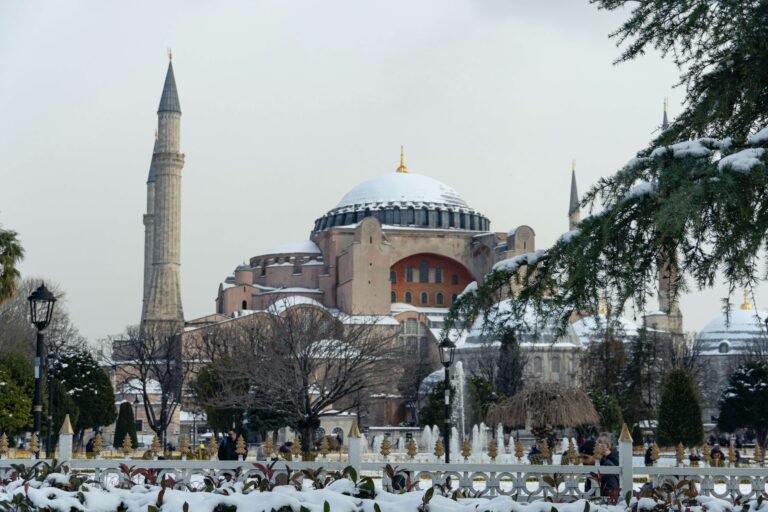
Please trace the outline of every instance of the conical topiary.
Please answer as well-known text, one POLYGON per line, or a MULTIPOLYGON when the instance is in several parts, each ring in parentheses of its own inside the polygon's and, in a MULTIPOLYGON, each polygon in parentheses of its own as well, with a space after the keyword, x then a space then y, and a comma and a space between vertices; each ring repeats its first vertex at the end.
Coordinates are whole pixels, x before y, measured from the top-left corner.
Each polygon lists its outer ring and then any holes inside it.
POLYGON ((135 419, 132 406, 129 402, 122 402, 120 405, 117 419, 115 424, 114 443, 115 448, 122 450, 126 434, 130 436, 132 449, 138 448, 138 442, 135 419))

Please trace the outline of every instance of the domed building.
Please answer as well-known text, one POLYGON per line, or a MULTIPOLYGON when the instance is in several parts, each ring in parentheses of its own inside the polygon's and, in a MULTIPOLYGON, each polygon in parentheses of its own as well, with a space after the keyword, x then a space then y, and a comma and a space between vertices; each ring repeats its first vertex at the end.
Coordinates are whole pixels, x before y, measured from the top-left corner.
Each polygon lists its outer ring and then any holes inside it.
POLYGON ((718 398, 729 377, 738 365, 757 356, 766 354, 768 347, 765 322, 768 317, 768 312, 755 309, 748 299, 746 291, 743 302, 738 309, 731 311, 729 315, 722 314, 710 321, 699 333, 694 343, 694 353, 701 361, 700 381, 703 397, 703 418, 706 423, 713 422, 718 414, 718 398))
POLYGON ((263 310, 275 301, 292 295, 311 298, 328 308, 334 308, 348 314, 413 316, 422 313, 432 317, 431 324, 444 316, 456 297, 473 281, 480 283, 497 261, 535 249, 535 232, 528 226, 521 226, 509 232, 491 232, 489 219, 473 208, 452 187, 426 176, 410 173, 402 161, 396 172, 383 175, 360 184, 345 194, 335 206, 316 220, 309 240, 278 247, 253 256, 220 285, 216 302, 217 313, 230 316, 241 310, 263 310))

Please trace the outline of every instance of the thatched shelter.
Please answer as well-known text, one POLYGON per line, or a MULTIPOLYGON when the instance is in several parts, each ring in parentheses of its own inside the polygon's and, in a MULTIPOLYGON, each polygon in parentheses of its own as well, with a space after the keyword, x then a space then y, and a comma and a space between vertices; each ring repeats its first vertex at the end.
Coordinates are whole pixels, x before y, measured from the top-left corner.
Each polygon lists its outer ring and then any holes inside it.
POLYGON ((520 391, 511 398, 490 406, 487 415, 486 422, 491 425, 500 423, 510 429, 530 427, 533 432, 543 432, 553 428, 566 428, 587 425, 596 425, 600 422, 598 415, 588 395, 581 389, 564 387, 556 384, 548 383, 544 384, 535 384, 520 391))

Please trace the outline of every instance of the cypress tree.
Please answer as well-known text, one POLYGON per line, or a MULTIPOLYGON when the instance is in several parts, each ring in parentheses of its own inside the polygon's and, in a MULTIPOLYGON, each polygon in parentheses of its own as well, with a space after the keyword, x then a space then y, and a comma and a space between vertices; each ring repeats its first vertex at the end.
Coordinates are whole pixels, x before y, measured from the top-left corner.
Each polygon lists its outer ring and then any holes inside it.
POLYGON ((132 446, 135 450, 138 446, 138 443, 135 420, 131 404, 127 402, 121 402, 116 424, 113 442, 114 447, 120 449, 124 440, 126 433, 130 435, 132 442, 132 446))
POLYGON ((669 372, 664 380, 658 414, 657 442, 663 446, 675 446, 679 443, 689 447, 699 445, 703 439, 702 413, 698 395, 695 390, 693 378, 689 371, 683 368, 678 368, 669 372))

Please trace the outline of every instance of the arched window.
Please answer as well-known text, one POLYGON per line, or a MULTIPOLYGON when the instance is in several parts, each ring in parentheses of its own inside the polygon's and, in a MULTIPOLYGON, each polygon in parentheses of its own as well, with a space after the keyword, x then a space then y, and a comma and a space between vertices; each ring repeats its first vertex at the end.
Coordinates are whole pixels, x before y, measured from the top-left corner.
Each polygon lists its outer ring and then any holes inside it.
POLYGON ((451 303, 453 303, 457 300, 458 296, 457 294, 452 294, 451 299, 451 303))
POLYGON ((344 431, 339 427, 337 427, 332 430, 332 435, 333 435, 338 438, 339 443, 343 443, 344 439, 344 431))
POLYGON ((423 304, 427 304, 428 302, 428 293, 426 292, 421 292, 420 297, 420 303, 423 304))
POLYGON ((242 305, 241 309, 244 310, 248 309, 247 306, 247 302, 248 301, 244 300, 242 301, 242 305))
POLYGON ((406 265, 406 281, 409 282, 413 282, 413 270, 414 270, 413 266, 408 265, 407 267, 406 265))
POLYGON ((408 225, 413 225, 415 222, 415 210, 413 207, 409 207, 406 212, 406 220, 405 224, 408 225))
POLYGON ((408 292, 405 292, 404 299, 406 301, 404 302, 409 304, 412 303, 412 294, 409 290, 408 292))
POLYGON ((724 341, 719 344, 718 351, 719 353, 724 354, 728 353, 730 350, 730 344, 728 341, 724 341))
POLYGON ((558 356, 554 356, 551 361, 551 371, 554 373, 560 373, 560 360, 558 356))
POLYGON ((537 373, 541 373, 542 371, 542 361, 541 357, 535 357, 534 360, 534 372, 537 373))
POLYGON ((436 303, 439 305, 443 305, 444 303, 444 297, 443 293, 438 292, 436 295, 436 303))
POLYGON ((419 266, 419 283, 429 283, 429 268, 428 261, 422 259, 419 266))
POLYGON ((391 302, 393 303, 397 302, 397 298, 396 293, 395 291, 391 291, 391 302))
POLYGON ((435 283, 442 283, 443 279, 443 273, 442 269, 439 265, 435 267, 435 278, 434 276, 435 283))
POLYGON ((396 283, 397 281, 397 272, 393 270, 391 270, 390 275, 390 282, 392 283, 396 283))

